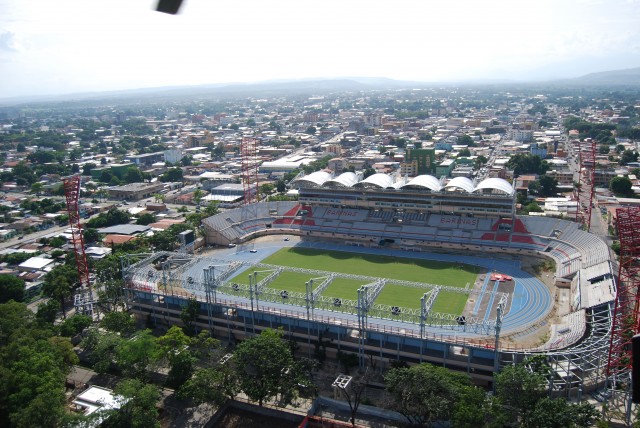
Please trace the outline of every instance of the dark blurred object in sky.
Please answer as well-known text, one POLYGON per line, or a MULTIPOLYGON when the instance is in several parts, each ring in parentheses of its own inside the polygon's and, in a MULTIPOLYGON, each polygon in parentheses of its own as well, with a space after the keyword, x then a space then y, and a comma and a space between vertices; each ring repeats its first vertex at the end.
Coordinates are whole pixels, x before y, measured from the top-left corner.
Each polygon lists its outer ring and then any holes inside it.
POLYGON ((174 15, 177 14, 182 4, 183 0, 159 0, 157 6, 156 10, 160 12, 166 13, 174 15))

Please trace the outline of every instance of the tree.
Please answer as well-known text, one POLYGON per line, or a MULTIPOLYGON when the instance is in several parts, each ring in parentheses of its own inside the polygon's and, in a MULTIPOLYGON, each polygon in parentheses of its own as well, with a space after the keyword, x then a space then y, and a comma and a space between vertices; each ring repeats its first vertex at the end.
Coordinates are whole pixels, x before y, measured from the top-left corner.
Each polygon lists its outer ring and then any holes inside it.
POLYGON ((181 164, 184 166, 188 166, 192 165, 192 158, 188 156, 184 156, 181 160, 181 164))
POLYGON ((24 298, 25 286, 24 280, 13 275, 1 274, 0 277, 0 304, 13 300, 17 302, 21 302, 24 298))
POLYGON ((89 353, 89 360, 94 370, 99 373, 107 373, 111 368, 116 366, 116 362, 117 350, 120 344, 123 340, 118 334, 110 332, 104 333, 96 328, 90 328, 87 332, 85 337, 79 345, 85 351, 89 353))
POLYGON ((631 162, 636 162, 638 159, 639 155, 638 153, 631 150, 624 150, 620 156, 619 164, 621 165, 625 165, 631 162))
POLYGON ((537 402, 526 422, 523 426, 526 428, 553 428, 576 427, 591 427, 599 415, 593 405, 587 403, 580 405, 567 403, 564 398, 553 399, 548 397, 544 397, 537 402))
POLYGON ((316 127, 312 126, 309 126, 305 131, 305 133, 311 135, 315 135, 317 131, 316 127))
POLYGON ((363 179, 365 179, 370 176, 375 174, 376 172, 373 168, 367 167, 363 172, 363 179))
POLYGON ((89 327, 92 323, 92 319, 90 316, 79 314, 74 314, 74 315, 64 320, 64 321, 60 326, 60 333, 62 336, 71 337, 82 332, 85 328, 89 327))
POLYGON ((56 299, 51 299, 44 303, 40 303, 37 308, 36 319, 44 324, 54 324, 55 320, 60 309, 60 304, 56 299))
POLYGON ((135 331, 136 323, 135 318, 126 312, 118 312, 116 311, 107 313, 100 322, 100 326, 108 331, 118 333, 124 336, 127 336, 131 334, 135 331))
POLYGON ((65 379, 71 365, 76 364, 78 360, 68 339, 54 336, 51 326, 41 325, 24 303, 10 302, 5 304, 0 304, 0 376, 2 380, 0 390, 0 425, 10 427, 29 427, 33 426, 50 427, 62 426, 65 415, 65 379))
POLYGON ((543 373, 531 371, 523 364, 504 367, 501 372, 495 375, 496 389, 497 394, 509 414, 510 421, 520 421, 525 424, 534 408, 537 402, 541 400, 546 394, 546 378, 543 373))
POLYGON ((181 182, 183 179, 183 172, 181 168, 176 167, 168 169, 163 175, 162 174, 159 178, 161 182, 181 182))
POLYGON ((483 165, 485 165, 488 161, 488 160, 485 156, 481 155, 475 159, 475 165, 477 169, 483 165))
POLYGON ((604 144, 599 146, 599 154, 604 155, 608 154, 610 152, 610 148, 609 145, 604 145, 604 144))
POLYGON ((184 324, 184 329, 186 334, 193 337, 196 333, 196 329, 195 324, 199 315, 200 307, 200 303, 195 299, 189 299, 186 306, 183 307, 180 316, 181 319, 184 324))
POLYGON ((534 174, 543 175, 548 171, 549 167, 548 163, 536 155, 526 154, 516 154, 510 158, 507 164, 508 167, 513 169, 515 177, 524 174, 534 174))
POLYGON ((144 178, 142 173, 139 168, 135 167, 129 167, 125 175, 124 180, 127 183, 137 183, 144 182, 144 178))
POLYGON ((217 201, 210 201, 208 205, 204 208, 204 213, 208 216, 212 216, 218 214, 219 210, 218 203, 217 201))
POLYGON ((368 367, 363 375, 358 375, 352 378, 348 387, 348 388, 337 387, 346 399, 350 409, 350 420, 353 427, 355 427, 355 420, 359 406, 360 405, 370 377, 368 367))
POLYGON ((146 384, 136 379, 128 379, 120 382, 113 391, 120 404, 120 409, 109 410, 106 414, 104 422, 100 425, 106 428, 146 428, 148 427, 159 428, 158 411, 156 405, 161 397, 159 390, 154 384, 146 384))
POLYGON ((147 380, 151 366, 160 358, 159 348, 150 330, 144 330, 136 333, 135 336, 127 340, 123 340, 117 345, 116 352, 116 360, 118 365, 126 376, 132 377, 143 380, 147 380))
POLYGON ((498 399, 487 395, 483 389, 471 386, 461 388, 460 398, 456 402, 451 419, 452 426, 458 428, 476 428, 480 427, 489 428, 502 428, 508 425, 507 417, 498 399))
POLYGON ((180 327, 173 325, 165 335, 156 339, 157 344, 159 345, 161 358, 169 362, 169 371, 167 381, 168 386, 177 390, 193 375, 194 369, 194 365, 197 360, 195 354, 191 349, 191 345, 197 340, 186 335, 180 327))
POLYGON ((204 192, 199 188, 198 188, 194 191, 193 196, 193 198, 196 204, 199 205, 201 200, 204 195, 204 192))
POLYGON ((151 213, 147 213, 140 215, 136 220, 136 224, 141 225, 148 225, 154 222, 155 222, 155 215, 151 213))
POLYGON ((82 175, 86 176, 90 176, 91 174, 91 170, 97 167, 98 166, 94 163, 87 163, 83 165, 82 174, 82 175))
POLYGON ((470 380, 466 376, 426 363, 408 368, 394 368, 388 371, 385 377, 387 389, 393 399, 392 408, 405 416, 410 423, 422 426, 430 426, 434 422, 440 420, 449 420, 464 388, 470 387, 470 380))
POLYGON ((193 376, 185 382, 178 392, 178 396, 182 399, 188 399, 193 401, 196 405, 204 403, 211 403, 219 406, 236 395, 238 391, 237 380, 230 364, 222 364, 213 368, 207 368, 196 370, 193 376))
POLYGON ((91 243, 98 242, 100 239, 100 234, 97 229, 93 228, 86 228, 83 232, 84 241, 87 243, 91 243))
POLYGON ((37 194, 36 195, 36 196, 40 196, 44 187, 44 186, 42 183, 38 182, 31 184, 31 193, 37 194))
POLYGON ((544 176, 539 177, 540 191, 540 195, 547 197, 556 195, 557 191, 558 181, 554 178, 546 175, 542 175, 544 176))
POLYGON ((103 170, 101 173, 99 180, 101 182, 106 183, 110 183, 114 177, 111 172, 110 170, 103 170))
POLYGON ((286 184, 284 180, 278 180, 276 187, 277 192, 282 193, 284 193, 286 190, 286 184))
POLYGON ((526 211, 529 212, 543 212, 544 210, 538 205, 536 201, 533 201, 526 205, 526 211))
POLYGON ((240 389, 253 401, 257 401, 260 407, 265 400, 273 398, 282 391, 282 386, 286 377, 290 375, 289 371, 295 363, 290 348, 283 339, 281 331, 266 329, 259 335, 246 340, 238 345, 233 357, 233 362, 240 389))
POLYGON ((461 157, 467 157, 471 156, 471 153, 469 149, 467 148, 463 148, 465 149, 461 149, 458 153, 458 156, 461 157))
POLYGON ((617 195, 628 195, 632 194, 632 184, 631 180, 627 177, 614 177, 610 180, 609 187, 612 192, 617 195))
POLYGON ((42 291, 44 295, 58 301, 63 314, 63 317, 66 318, 65 302, 71 295, 78 280, 78 272, 69 265, 65 264, 56 267, 51 271, 45 275, 42 291))
POLYGON ((267 183, 260 185, 260 193, 267 195, 273 192, 274 188, 275 187, 271 184, 267 183))

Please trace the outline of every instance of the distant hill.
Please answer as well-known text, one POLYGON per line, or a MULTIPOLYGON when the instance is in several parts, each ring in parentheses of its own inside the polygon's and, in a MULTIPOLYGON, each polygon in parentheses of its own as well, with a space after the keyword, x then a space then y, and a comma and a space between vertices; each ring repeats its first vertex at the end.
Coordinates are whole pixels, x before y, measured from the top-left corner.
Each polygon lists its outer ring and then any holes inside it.
POLYGON ((621 85, 630 86, 640 86, 640 67, 635 68, 607 71, 588 74, 577 78, 563 80, 564 83, 573 83, 583 85, 606 85, 617 86, 621 85))
POLYGON ((190 97, 217 97, 224 98, 240 96, 261 96, 265 97, 284 94, 297 94, 301 95, 324 94, 332 92, 355 91, 374 89, 392 89, 412 87, 426 87, 426 83, 404 81, 375 77, 346 77, 344 78, 285 80, 276 80, 248 83, 227 83, 186 86, 179 86, 157 87, 112 91, 42 96, 20 97, 0 99, 0 106, 21 103, 39 102, 109 100, 118 101, 135 97, 139 99, 170 99, 190 97))

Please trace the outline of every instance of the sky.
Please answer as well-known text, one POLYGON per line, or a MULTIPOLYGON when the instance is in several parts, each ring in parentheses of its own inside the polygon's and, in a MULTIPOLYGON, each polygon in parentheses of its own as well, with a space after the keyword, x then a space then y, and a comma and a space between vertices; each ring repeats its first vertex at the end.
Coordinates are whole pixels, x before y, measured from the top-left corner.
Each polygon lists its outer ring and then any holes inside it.
POLYGON ((640 0, 321 0, 185 0, 178 16, 155 12, 155 0, 0 0, 0 98, 62 94, 154 87, 291 79, 328 78, 352 76, 375 77, 432 82, 482 80, 543 80, 579 76, 598 71, 640 67, 640 0))

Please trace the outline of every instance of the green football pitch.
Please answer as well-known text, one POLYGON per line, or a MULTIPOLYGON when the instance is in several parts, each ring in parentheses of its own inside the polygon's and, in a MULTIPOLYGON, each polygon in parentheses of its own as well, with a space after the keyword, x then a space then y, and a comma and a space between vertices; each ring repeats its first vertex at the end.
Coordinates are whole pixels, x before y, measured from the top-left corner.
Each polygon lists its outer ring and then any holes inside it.
MULTIPOLYGON (((479 272, 478 268, 474 266, 451 263, 332 251, 290 248, 281 250, 262 261, 262 263, 289 267, 295 267, 341 273, 352 274, 465 288, 468 283, 473 284, 479 272)), ((420 288, 387 283, 374 303, 411 308, 420 308, 420 300, 425 290, 420 288)), ((358 288, 367 281, 341 278, 336 278, 321 294, 326 297, 356 300, 358 288)), ((433 311, 457 314, 461 313, 468 298, 467 293, 459 293, 440 291, 433 307, 433 311)), ((284 271, 269 286, 269 288, 305 293, 305 282, 313 277, 308 274, 284 271)), ((235 277, 232 281, 248 285, 249 271, 235 277)), ((258 274, 258 280, 269 274, 264 272, 258 274)), ((316 279, 315 286, 321 283, 323 279, 316 279)))

